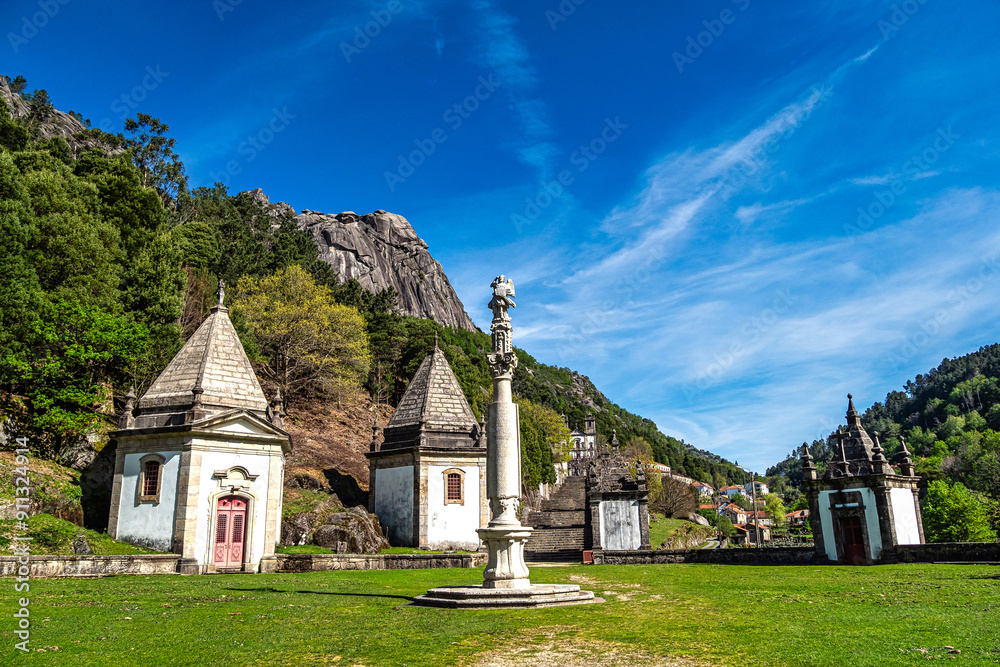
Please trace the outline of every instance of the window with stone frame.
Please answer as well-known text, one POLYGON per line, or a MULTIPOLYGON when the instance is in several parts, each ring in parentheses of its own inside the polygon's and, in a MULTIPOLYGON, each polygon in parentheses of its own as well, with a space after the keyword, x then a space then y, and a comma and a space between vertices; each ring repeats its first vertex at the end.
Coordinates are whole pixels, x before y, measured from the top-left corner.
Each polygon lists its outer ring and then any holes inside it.
POLYGON ((464 480, 465 472, 459 469, 449 469, 444 472, 445 492, 445 504, 455 504, 464 505, 464 480))
POLYGON ((147 454, 140 459, 139 466, 139 477, 137 481, 137 493, 139 502, 153 502, 157 504, 160 500, 160 496, 165 458, 157 454, 147 454))

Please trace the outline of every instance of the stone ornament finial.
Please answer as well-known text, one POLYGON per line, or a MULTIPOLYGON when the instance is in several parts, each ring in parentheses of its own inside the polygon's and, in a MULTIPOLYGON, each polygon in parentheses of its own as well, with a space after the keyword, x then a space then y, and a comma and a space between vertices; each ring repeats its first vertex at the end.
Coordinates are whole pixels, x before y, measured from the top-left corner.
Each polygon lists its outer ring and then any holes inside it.
POLYGON ((271 400, 266 409, 265 415, 268 421, 278 428, 283 428, 283 418, 286 414, 283 407, 283 400, 280 392, 280 388, 277 388, 274 396, 271 400))
POLYGON ((370 444, 370 451, 374 452, 378 450, 378 435, 379 431, 378 418, 378 413, 376 412, 374 417, 373 422, 371 429, 372 433, 372 436, 370 444))
POLYGON ((217 304, 219 306, 223 306, 224 304, 225 293, 224 289, 225 289, 224 281, 220 278, 219 283, 217 294, 218 301, 217 304))
POLYGON ((849 464, 846 458, 846 451, 844 446, 844 442, 847 438, 847 434, 839 427, 834 437, 835 437, 838 443, 839 456, 840 458, 836 462, 835 476, 843 477, 845 476, 849 476, 849 464))
POLYGON ((130 429, 134 427, 134 422, 135 422, 133 413, 134 409, 134 402, 136 398, 134 384, 130 389, 126 396, 126 402, 122 412, 119 418, 118 425, 119 429, 130 429))
POLYGON ((813 458, 810 453, 807 442, 803 442, 802 447, 802 453, 800 457, 804 479, 813 480, 817 480, 817 469, 813 461, 813 458))

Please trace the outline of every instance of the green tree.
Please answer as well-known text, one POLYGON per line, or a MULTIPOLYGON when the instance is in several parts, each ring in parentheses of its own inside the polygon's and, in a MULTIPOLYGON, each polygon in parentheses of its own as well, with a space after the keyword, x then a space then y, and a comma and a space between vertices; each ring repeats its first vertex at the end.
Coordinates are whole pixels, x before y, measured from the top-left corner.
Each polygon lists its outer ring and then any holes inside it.
POLYGON ((334 303, 329 288, 317 285, 300 266, 293 265, 266 278, 243 277, 236 286, 232 301, 233 310, 241 314, 267 361, 261 368, 263 374, 280 387, 284 395, 291 398, 313 393, 328 393, 339 397, 358 388, 368 375, 370 359, 364 319, 356 309, 334 303))
POLYGON ((167 136, 170 127, 158 119, 144 113, 137 113, 135 117, 126 119, 124 124, 125 134, 123 146, 130 151, 135 164, 139 171, 141 186, 155 188, 166 201, 173 200, 186 188, 186 176, 183 164, 174 150, 176 140, 167 136))
POLYGON ((75 176, 70 169, 44 152, 17 153, 17 160, 22 169, 24 183, 29 194, 38 233, 30 251, 41 286, 52 298, 95 305, 109 312, 120 312, 119 287, 122 257, 117 229, 100 215, 100 204, 95 186, 75 176))
POLYGON ((28 256, 28 250, 34 243, 37 233, 29 195, 18 170, 9 154, 0 153, 0 237, 3 241, 0 245, 0 283, 3 287, 0 291, 0 358, 25 354, 24 344, 26 327, 35 319, 42 296, 40 285, 33 265, 28 256))
POLYGON ((967 542, 994 541, 997 535, 990 527, 990 505, 979 495, 970 491, 960 482, 950 486, 945 482, 939 480, 929 483, 927 494, 922 503, 922 514, 925 536, 929 542, 967 542))
POLYGON ((636 436, 631 438, 626 446, 622 449, 622 453, 626 458, 643 462, 655 462, 653 449, 647 441, 641 437, 636 436))
POLYGON ((781 529, 786 526, 787 520, 785 516, 786 511, 783 499, 776 493, 770 493, 764 497, 765 510, 768 516, 773 520, 775 528, 781 529))
POLYGON ((73 441, 92 428, 101 418, 102 412, 107 412, 114 386, 124 386, 129 370, 146 345, 146 329, 127 316, 109 314, 95 306, 60 300, 52 303, 46 300, 41 305, 39 316, 25 332, 26 355, 7 355, 0 363, 0 371, 13 385, 5 411, 14 421, 17 431, 34 439, 43 451, 58 452, 64 443, 73 441))
POLYGON ((108 157, 97 151, 91 151, 76 162, 73 172, 95 184, 100 205, 99 215, 118 229, 122 249, 128 258, 135 257, 141 249, 163 229, 164 213, 159 197, 154 189, 142 186, 137 169, 131 163, 127 155, 108 157))
POLYGON ((735 532, 735 528, 729 518, 725 516, 720 516, 718 523, 718 530, 723 537, 728 538, 732 536, 735 532))
POLYGON ((0 98, 0 147, 9 151, 21 151, 26 149, 30 141, 30 132, 13 118, 5 101, 0 98))
POLYGON ((8 86, 13 93, 23 97, 27 85, 27 81, 25 77, 20 74, 12 79, 8 79, 8 86))

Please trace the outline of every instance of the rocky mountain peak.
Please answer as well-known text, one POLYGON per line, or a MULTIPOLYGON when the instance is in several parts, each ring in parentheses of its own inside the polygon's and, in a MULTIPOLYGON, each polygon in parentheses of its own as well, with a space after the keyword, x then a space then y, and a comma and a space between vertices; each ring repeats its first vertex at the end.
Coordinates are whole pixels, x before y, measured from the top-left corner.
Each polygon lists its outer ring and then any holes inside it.
MULTIPOLYGON (((356 279, 363 289, 376 292, 393 286, 399 296, 398 310, 402 314, 434 320, 445 326, 475 331, 476 327, 470 319, 441 266, 430 254, 427 243, 421 239, 407 218, 381 209, 362 215, 349 211, 332 214, 303 208, 295 218, 300 228, 310 233, 317 244, 321 258, 333 267, 342 280, 356 279)), ((257 203, 269 209, 277 217, 293 209, 284 202, 272 203, 261 188, 247 192, 257 203)))
POLYGON ((357 279, 364 289, 376 291, 392 286, 399 295, 400 312, 413 316, 433 319, 443 325, 472 331, 476 330, 441 266, 429 253, 427 243, 421 239, 406 218, 380 209, 361 216, 352 211, 330 214, 307 210, 296 216, 300 228, 310 232, 319 247, 321 258, 332 266, 343 279, 357 279))

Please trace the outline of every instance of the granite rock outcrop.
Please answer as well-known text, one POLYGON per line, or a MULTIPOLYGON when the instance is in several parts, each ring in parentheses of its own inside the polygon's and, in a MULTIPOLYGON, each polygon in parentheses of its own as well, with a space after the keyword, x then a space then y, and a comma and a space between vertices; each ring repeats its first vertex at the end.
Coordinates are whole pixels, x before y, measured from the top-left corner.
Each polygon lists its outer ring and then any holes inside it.
POLYGON ((435 320, 443 325, 472 331, 476 330, 441 266, 430 254, 427 245, 403 216, 380 210, 362 216, 350 211, 334 214, 326 214, 306 209, 296 216, 299 227, 311 233, 319 248, 321 258, 332 266, 344 280, 356 279, 365 290, 377 291, 393 286, 399 296, 399 310, 403 314, 435 320))

